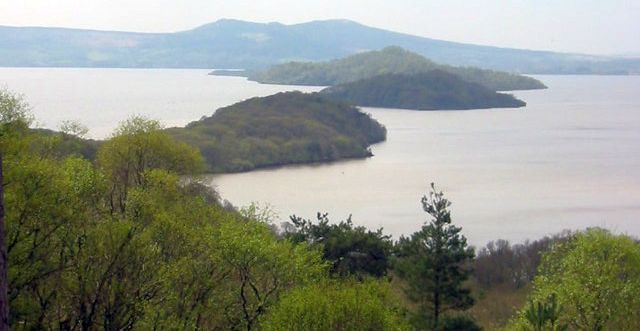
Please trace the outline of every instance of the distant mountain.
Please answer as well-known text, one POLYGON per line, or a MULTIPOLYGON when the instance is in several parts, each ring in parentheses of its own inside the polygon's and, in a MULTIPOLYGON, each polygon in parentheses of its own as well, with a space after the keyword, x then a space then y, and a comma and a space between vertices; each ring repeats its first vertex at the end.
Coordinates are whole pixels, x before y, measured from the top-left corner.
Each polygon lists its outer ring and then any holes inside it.
POLYGON ((211 172, 229 172, 246 171, 257 168, 299 163, 323 162, 349 158, 362 158, 370 156, 369 145, 386 140, 386 129, 368 115, 361 112, 355 107, 326 99, 317 94, 304 94, 300 92, 286 92, 265 97, 253 98, 217 110, 213 115, 191 123, 183 128, 171 128, 166 130, 176 138, 200 149, 211 172))
POLYGON ((365 26, 351 21, 341 20, 317 21, 293 25, 252 23, 234 20, 220 20, 192 30, 174 33, 139 33, 53 28, 11 27, 0 27, 0 66, 102 67, 233 68, 255 69, 290 61, 321 61, 343 57, 364 51, 374 50, 396 45, 420 54, 440 63, 461 66, 471 66, 522 73, 541 74, 640 74, 640 59, 620 58, 502 48, 450 42, 403 34, 365 26))
MULTIPOLYGON (((345 58, 323 62, 291 62, 273 66, 266 70, 260 71, 248 72, 249 79, 263 83, 297 85, 305 85, 328 86, 347 83, 389 73, 402 74, 412 74, 437 70, 449 72, 458 76, 466 81, 480 84, 494 91, 540 89, 545 88, 544 84, 533 78, 504 72, 468 67, 455 67, 447 65, 441 65, 429 60, 418 54, 396 47, 387 47, 380 51, 373 51, 355 54, 345 58)), ((224 71, 214 71, 214 74, 225 75, 234 75, 240 73, 224 71)))
POLYGON ((323 96, 333 100, 342 101, 361 106, 423 110, 450 110, 524 107, 525 103, 508 94, 497 93, 479 84, 468 82, 451 73, 439 69, 428 72, 409 75, 405 74, 385 74, 324 89, 319 93, 323 96))

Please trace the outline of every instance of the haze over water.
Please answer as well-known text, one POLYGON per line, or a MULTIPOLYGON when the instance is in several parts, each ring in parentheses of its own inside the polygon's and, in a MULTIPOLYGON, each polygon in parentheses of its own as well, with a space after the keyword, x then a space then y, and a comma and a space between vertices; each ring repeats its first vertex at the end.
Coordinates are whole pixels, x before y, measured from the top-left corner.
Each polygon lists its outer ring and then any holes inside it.
MULTIPOLYGON (((330 220, 341 220, 352 214, 354 223, 374 228, 382 226, 395 236, 414 232, 426 219, 418 201, 434 181, 452 202, 453 218, 474 245, 501 238, 517 241, 536 238, 563 230, 598 226, 640 237, 640 77, 600 76, 538 76, 550 89, 514 93, 529 104, 525 109, 426 112, 364 108, 388 128, 388 140, 373 147, 374 157, 364 160, 353 160, 324 165, 296 166, 237 174, 212 176, 212 181, 224 198, 240 206, 256 201, 272 204, 284 221, 291 214, 313 218, 318 211, 330 213, 330 220)), ((206 70, 77 69, 22 69, 0 68, 0 84, 26 95, 39 122, 54 130, 62 119, 78 119, 89 126, 93 137, 104 137, 122 120, 133 114, 141 114, 162 120, 167 125, 182 125, 210 114, 217 108, 254 96, 262 96, 293 89, 313 91, 319 88, 262 85, 239 78, 206 76, 206 70)))

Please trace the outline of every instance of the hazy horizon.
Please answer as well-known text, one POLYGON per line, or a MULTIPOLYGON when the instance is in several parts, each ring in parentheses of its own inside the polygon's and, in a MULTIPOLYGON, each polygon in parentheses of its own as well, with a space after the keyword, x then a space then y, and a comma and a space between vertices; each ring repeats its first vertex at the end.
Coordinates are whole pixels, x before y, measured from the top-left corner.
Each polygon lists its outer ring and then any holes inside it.
POLYGON ((640 30, 640 4, 619 0, 606 2, 590 0, 585 1, 571 0, 560 3, 524 0, 507 3, 496 0, 485 0, 471 3, 460 0, 446 2, 401 0, 395 2, 358 0, 346 2, 337 0, 300 2, 291 0, 222 2, 218 1, 191 0, 178 3, 167 1, 140 0, 135 2, 98 0, 80 5, 71 0, 48 1, 44 0, 5 0, 0 5, 0 25, 9 26, 52 27, 133 32, 161 33, 184 31, 225 18, 262 23, 277 22, 289 25, 319 20, 346 19, 368 26, 435 39, 499 47, 603 55, 640 55, 640 45, 632 32, 640 30))

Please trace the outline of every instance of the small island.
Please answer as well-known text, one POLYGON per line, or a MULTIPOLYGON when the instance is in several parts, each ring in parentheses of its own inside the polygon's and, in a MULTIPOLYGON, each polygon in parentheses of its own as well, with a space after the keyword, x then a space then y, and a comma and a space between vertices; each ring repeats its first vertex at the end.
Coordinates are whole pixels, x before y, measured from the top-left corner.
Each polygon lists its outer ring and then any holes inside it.
POLYGON ((222 76, 241 77, 247 77, 248 75, 247 71, 243 69, 215 69, 209 73, 209 75, 218 76, 222 76))
POLYGON ((508 94, 497 93, 479 84, 466 81, 455 75, 442 70, 434 70, 429 72, 410 75, 400 74, 386 74, 364 79, 354 82, 342 84, 322 90, 320 94, 330 99, 368 107, 395 108, 422 110, 453 110, 524 107, 526 103, 508 94))
POLYGON ((351 158, 362 158, 371 156, 369 145, 386 140, 386 129, 368 115, 345 103, 328 100, 318 94, 305 94, 301 92, 286 92, 264 97, 252 98, 217 110, 213 115, 191 123, 184 128, 171 128, 166 130, 176 138, 200 149, 210 172, 239 172, 259 168, 302 163, 323 162, 351 158))
MULTIPOLYGON (((547 88, 544 84, 534 78, 510 73, 471 67, 456 67, 436 63, 420 55, 392 45, 379 51, 372 51, 356 54, 345 58, 322 62, 290 62, 277 65, 261 71, 249 71, 244 73, 250 79, 261 83, 274 84, 297 85, 332 86, 356 81, 384 74, 412 74, 437 70, 441 70, 457 75, 465 81, 479 84, 494 91, 504 91, 542 89, 547 88)), ((228 75, 227 71, 213 71, 211 75, 228 75)), ((243 73, 235 72, 234 75, 242 75, 243 73)))

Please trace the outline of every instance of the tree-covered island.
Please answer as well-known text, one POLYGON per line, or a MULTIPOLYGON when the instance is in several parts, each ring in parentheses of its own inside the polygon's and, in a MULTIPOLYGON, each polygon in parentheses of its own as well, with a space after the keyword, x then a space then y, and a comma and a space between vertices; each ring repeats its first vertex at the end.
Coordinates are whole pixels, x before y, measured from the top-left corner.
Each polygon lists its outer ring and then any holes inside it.
POLYGON ((316 94, 306 94, 299 92, 285 92, 266 97, 252 98, 218 110, 213 115, 191 123, 184 128, 172 128, 167 131, 175 138, 199 149, 205 158, 208 170, 214 172, 228 172, 245 171, 257 168, 290 164, 329 161, 347 158, 363 158, 371 155, 369 145, 383 141, 386 137, 386 129, 368 115, 361 112, 356 108, 340 102, 331 101, 316 94))
MULTIPOLYGON (((365 52, 339 59, 323 62, 289 62, 273 66, 265 70, 250 71, 245 73, 249 79, 262 83, 273 84, 300 85, 331 86, 360 80, 384 74, 412 74, 431 71, 438 69, 457 75, 462 79, 469 82, 477 83, 495 91, 542 89, 547 88, 543 83, 533 78, 516 74, 473 67, 456 67, 436 63, 416 53, 411 52, 399 47, 391 46, 378 51, 365 52)), ((210 74, 219 75, 230 75, 225 71, 214 71, 210 74)), ((235 76, 242 73, 234 72, 235 76)))
POLYGON ((354 82, 342 84, 324 89, 319 93, 330 99, 342 101, 361 106, 423 110, 450 110, 523 107, 527 104, 509 94, 499 93, 479 84, 466 81, 451 73, 441 70, 434 70, 429 72, 414 74, 385 74, 364 79, 354 82))

